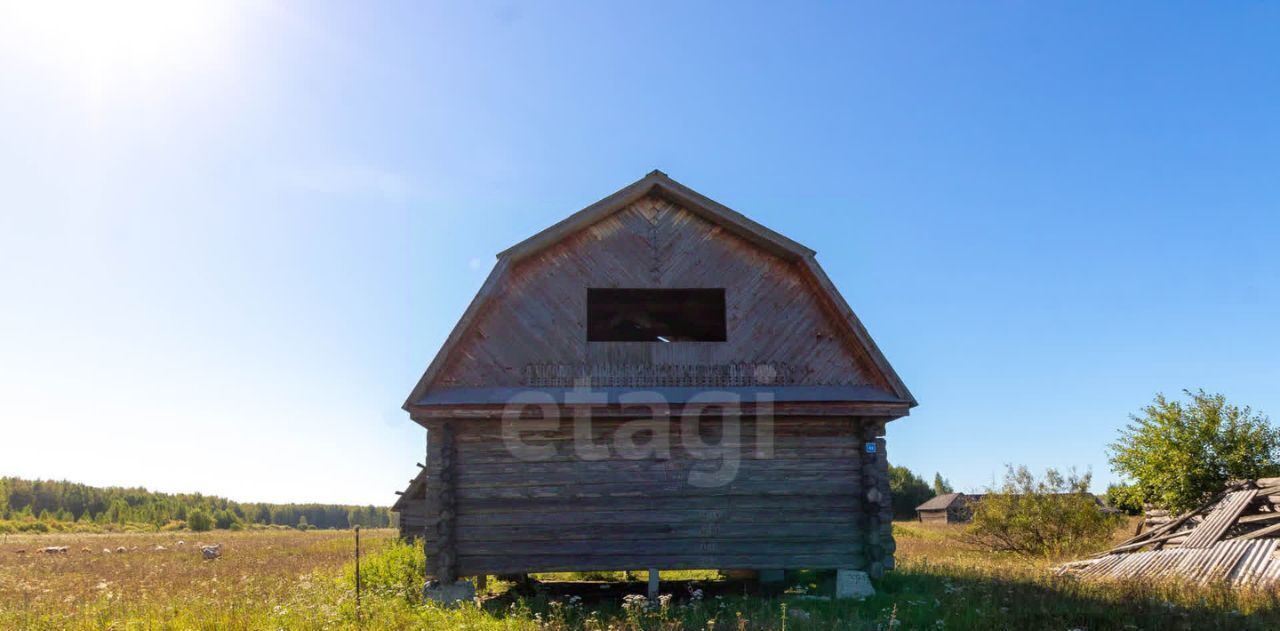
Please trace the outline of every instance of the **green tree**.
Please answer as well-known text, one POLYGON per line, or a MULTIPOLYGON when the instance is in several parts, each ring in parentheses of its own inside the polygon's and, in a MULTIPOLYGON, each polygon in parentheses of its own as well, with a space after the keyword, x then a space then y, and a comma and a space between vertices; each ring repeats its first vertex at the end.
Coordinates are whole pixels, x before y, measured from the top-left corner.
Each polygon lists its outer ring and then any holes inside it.
POLYGON ((1177 512, 1194 508, 1223 487, 1228 480, 1276 476, 1280 471, 1280 432, 1264 414, 1229 404, 1223 395, 1187 390, 1187 402, 1171 400, 1160 394, 1120 432, 1119 438, 1109 446, 1108 455, 1114 471, 1131 481, 1138 500, 1177 512))
POLYGON ((230 529, 233 524, 238 523, 238 520, 234 514, 227 510, 219 510, 214 515, 214 523, 216 528, 221 529, 230 529))
POLYGON ((908 468, 890 465, 889 476, 894 517, 898 519, 909 519, 915 517, 915 508, 933 496, 931 488, 921 477, 911 472, 908 468))
POLYGON ((297 525, 297 529, 302 530, 306 530, 310 529, 310 525, 305 515, 304 515, 299 518, 297 525))
POLYGON ((943 478, 940 473, 935 473, 932 490, 933 490, 934 495, 942 495, 952 493, 953 489, 948 481, 943 478))
POLYGON ((1112 484, 1107 487, 1106 500, 1107 505, 1131 515, 1137 515, 1142 513, 1144 508, 1142 498, 1138 489, 1135 485, 1112 484))
POLYGON ((195 532, 202 532, 211 530, 214 521, 201 509, 194 509, 188 512, 187 524, 189 529, 195 532))

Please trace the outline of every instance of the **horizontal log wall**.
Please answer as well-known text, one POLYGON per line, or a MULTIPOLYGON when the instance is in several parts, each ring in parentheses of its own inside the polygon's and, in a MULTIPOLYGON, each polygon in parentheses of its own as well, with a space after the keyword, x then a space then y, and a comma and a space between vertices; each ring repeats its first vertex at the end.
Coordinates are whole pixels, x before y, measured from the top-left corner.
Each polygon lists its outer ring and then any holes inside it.
MULTIPOLYGON (((525 444, 545 450, 536 461, 520 460, 506 446, 501 422, 482 420, 453 421, 452 484, 448 494, 439 482, 431 483, 431 511, 447 494, 455 510, 449 527, 428 529, 427 551, 444 552, 445 543, 456 552, 456 575, 661 568, 666 569, 864 568, 870 551, 882 564, 887 551, 879 529, 883 512, 879 496, 869 502, 866 491, 879 487, 880 458, 860 456, 867 424, 850 418, 775 419, 770 440, 760 440, 757 431, 768 431, 751 419, 741 419, 737 438, 726 439, 722 420, 703 420, 697 438, 699 458, 687 449, 680 419, 659 424, 670 433, 670 453, 622 454, 612 438, 629 420, 594 420, 591 447, 582 451, 574 441, 574 421, 565 418, 557 431, 530 431, 520 438, 525 444), (731 451, 730 463, 737 459, 736 474, 715 485, 713 480, 690 481, 726 467, 722 449, 731 451)), ((428 465, 437 468, 445 441, 431 439, 428 465)), ((650 435, 640 432, 633 442, 643 446, 650 435)))

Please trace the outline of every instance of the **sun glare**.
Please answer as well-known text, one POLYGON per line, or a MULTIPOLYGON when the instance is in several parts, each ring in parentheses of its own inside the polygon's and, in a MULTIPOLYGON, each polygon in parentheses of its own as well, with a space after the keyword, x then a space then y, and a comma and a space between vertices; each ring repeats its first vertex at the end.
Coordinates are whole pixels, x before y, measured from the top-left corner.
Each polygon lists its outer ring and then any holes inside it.
POLYGON ((0 2, 0 12, 12 36, 20 40, 21 54, 53 61, 97 81, 109 81, 123 74, 135 75, 180 71, 191 66, 213 60, 223 47, 228 14, 234 3, 205 0, 167 0, 59 1, 28 0, 24 2, 0 2))

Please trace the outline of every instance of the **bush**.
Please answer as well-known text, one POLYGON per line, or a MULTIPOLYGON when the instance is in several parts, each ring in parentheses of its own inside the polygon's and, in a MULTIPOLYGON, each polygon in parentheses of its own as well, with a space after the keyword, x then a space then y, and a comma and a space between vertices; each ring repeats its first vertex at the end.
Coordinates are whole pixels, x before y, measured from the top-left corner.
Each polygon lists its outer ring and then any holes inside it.
POLYGON ((1053 469, 1048 469, 1042 479, 1037 479, 1024 465, 1016 468, 1008 466, 1002 488, 990 490, 974 507, 972 523, 966 535, 969 542, 991 551, 1006 551, 1028 556, 1056 556, 1075 555, 1104 547, 1123 518, 1119 515, 1105 512, 1088 490, 1091 474, 1079 476, 1072 471, 1065 476, 1053 469))
POLYGON ((42 521, 29 521, 27 522, 20 522, 17 527, 19 532, 32 533, 48 533, 50 529, 48 524, 42 521))
MULTIPOLYGON (((413 602, 420 598, 426 572, 425 552, 422 546, 397 540, 377 553, 361 559, 361 580, 363 588, 375 594, 397 596, 413 602)), ((354 566, 347 569, 347 579, 354 588, 354 566)))
POLYGON ((211 530, 213 526, 213 519, 200 509, 193 509, 188 514, 187 525, 193 532, 202 532, 211 530))

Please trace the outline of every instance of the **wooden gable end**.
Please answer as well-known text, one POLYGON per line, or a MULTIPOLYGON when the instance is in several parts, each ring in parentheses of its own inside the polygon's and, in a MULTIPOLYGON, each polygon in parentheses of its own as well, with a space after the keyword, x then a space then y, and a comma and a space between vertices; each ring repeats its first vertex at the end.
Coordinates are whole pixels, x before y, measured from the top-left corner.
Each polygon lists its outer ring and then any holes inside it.
POLYGON ((673 382, 681 374, 698 374, 696 367, 746 366, 754 380, 756 367, 773 373, 773 380, 800 385, 875 385, 890 389, 874 370, 868 370, 844 339, 817 292, 794 265, 661 198, 648 196, 517 264, 509 272, 445 364, 436 384, 466 387, 560 385, 550 381, 590 374, 594 386, 699 385, 673 382), (586 332, 587 288, 725 288, 727 342, 588 342, 586 332))
POLYGON ((514 262, 504 255, 471 311, 433 366, 415 394, 421 396, 427 388, 568 386, 588 376, 593 387, 796 385, 867 385, 909 401, 890 369, 888 375, 875 363, 880 351, 863 345, 848 321, 852 317, 806 249, 791 260, 660 194, 646 194, 514 262), (587 342, 587 288, 724 288, 727 342, 587 342))

